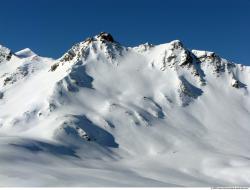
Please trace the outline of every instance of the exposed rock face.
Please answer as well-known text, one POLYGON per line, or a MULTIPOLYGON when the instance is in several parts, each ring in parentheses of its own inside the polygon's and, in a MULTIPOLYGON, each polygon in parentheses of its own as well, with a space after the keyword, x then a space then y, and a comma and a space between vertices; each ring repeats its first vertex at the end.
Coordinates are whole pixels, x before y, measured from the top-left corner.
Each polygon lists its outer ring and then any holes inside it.
POLYGON ((177 69, 179 67, 183 67, 192 63, 192 58, 188 50, 184 48, 182 43, 178 40, 173 40, 175 41, 170 42, 168 46, 159 54, 159 60, 154 60, 155 64, 161 65, 161 70, 165 70, 168 67, 172 68, 173 67, 177 69), (160 64, 159 62, 160 60, 160 64))
POLYGON ((228 62, 220 58, 218 55, 213 52, 206 51, 192 50, 192 52, 197 58, 200 62, 204 63, 208 63, 208 67, 209 66, 213 68, 213 72, 219 76, 218 74, 222 72, 225 72, 225 68, 228 63, 228 62))
POLYGON ((52 65, 50 71, 52 71, 52 72, 56 70, 56 69, 59 65, 59 63, 56 63, 52 65))
MULTIPOLYGON (((206 84, 205 77, 204 73, 201 68, 200 62, 198 59, 191 51, 184 47, 182 42, 178 40, 175 40, 167 44, 159 45, 162 47, 161 48, 152 46, 149 51, 153 52, 157 50, 157 54, 152 56, 153 58, 151 62, 154 67, 158 67, 159 69, 163 71, 168 70, 170 69, 175 71, 180 74, 185 71, 189 72, 195 80, 199 81, 199 85, 203 86, 206 84)), ((139 52, 137 49, 136 50, 139 52)))
POLYGON ((4 61, 9 61, 11 59, 12 55, 12 54, 10 50, 10 49, 7 48, 0 45, 0 63, 4 61))
POLYGON ((246 88, 246 85, 241 82, 238 80, 234 78, 233 78, 231 82, 231 86, 238 89, 241 88, 246 88))
POLYGON ((4 81, 3 86, 10 85, 8 84, 13 84, 18 81, 22 79, 28 75, 28 74, 33 72, 34 71, 32 67, 28 67, 30 66, 28 64, 24 64, 26 65, 23 65, 17 68, 15 72, 11 73, 7 73, 3 76, 1 77, 4 77, 4 81))
POLYGON ((115 42, 111 34, 105 32, 101 32, 97 37, 101 39, 103 41, 104 40, 110 42, 115 42))
POLYGON ((188 105, 195 99, 202 95, 203 91, 200 89, 196 87, 187 81, 184 77, 180 77, 180 81, 178 91, 179 96, 180 100, 180 104, 183 106, 187 106, 188 105))
POLYGON ((4 95, 0 90, 0 98, 1 100, 4 96, 4 95))
POLYGON ((189 51, 184 51, 184 52, 181 57, 181 59, 179 65, 182 66, 193 64, 192 63, 193 60, 189 51))
POLYGON ((231 85, 233 86, 231 87, 239 88, 240 86, 240 82, 237 80, 233 79, 231 85))

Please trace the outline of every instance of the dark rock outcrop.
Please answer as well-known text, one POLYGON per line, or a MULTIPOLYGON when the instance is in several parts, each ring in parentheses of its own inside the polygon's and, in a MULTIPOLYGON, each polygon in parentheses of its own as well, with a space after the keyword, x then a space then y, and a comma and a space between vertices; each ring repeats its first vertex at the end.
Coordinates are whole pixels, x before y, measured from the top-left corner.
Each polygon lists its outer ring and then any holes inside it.
POLYGON ((110 34, 106 32, 101 32, 98 36, 101 40, 111 42, 115 42, 111 34, 110 34))

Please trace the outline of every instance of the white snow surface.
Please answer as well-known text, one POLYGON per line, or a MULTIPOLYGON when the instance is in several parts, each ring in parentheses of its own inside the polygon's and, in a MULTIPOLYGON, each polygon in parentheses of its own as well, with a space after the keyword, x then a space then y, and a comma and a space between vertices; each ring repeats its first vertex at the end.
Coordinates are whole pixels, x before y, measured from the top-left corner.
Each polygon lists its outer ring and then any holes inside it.
MULTIPOLYGON (((0 59, 0 186, 163 186, 167 187, 174 186, 250 186, 250 98, 249 94, 250 76, 250 67, 230 62, 211 52, 186 49, 179 40, 159 45, 144 44, 133 48, 123 46, 114 40, 106 33, 102 33, 75 45, 58 60, 37 56, 29 48, 13 54, 9 60, 0 59)), ((0 50, 6 54, 7 49, 0 46, 0 50)))
POLYGON ((32 56, 36 56, 36 55, 31 49, 27 48, 24 49, 19 51, 15 53, 18 57, 23 58, 31 57, 32 56))

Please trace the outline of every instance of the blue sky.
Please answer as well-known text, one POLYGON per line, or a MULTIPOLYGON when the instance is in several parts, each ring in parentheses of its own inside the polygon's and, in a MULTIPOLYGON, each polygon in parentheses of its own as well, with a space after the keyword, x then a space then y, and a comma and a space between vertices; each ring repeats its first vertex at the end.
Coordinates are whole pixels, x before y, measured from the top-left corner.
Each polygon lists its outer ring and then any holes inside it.
POLYGON ((52 57, 56 58, 60 56, 74 44, 85 39, 86 37, 95 35, 102 31, 106 31, 111 33, 117 41, 127 46, 132 46, 147 42, 147 41, 154 44, 165 43, 175 39, 181 39, 187 48, 215 51, 223 57, 235 62, 250 65, 250 0, 208 0, 204 1, 200 0, 136 0, 93 0, 89 1, 79 0, 12 0, 8 1, 1 1, 0 10, 0 43, 10 48, 15 51, 28 47, 40 55, 52 57))

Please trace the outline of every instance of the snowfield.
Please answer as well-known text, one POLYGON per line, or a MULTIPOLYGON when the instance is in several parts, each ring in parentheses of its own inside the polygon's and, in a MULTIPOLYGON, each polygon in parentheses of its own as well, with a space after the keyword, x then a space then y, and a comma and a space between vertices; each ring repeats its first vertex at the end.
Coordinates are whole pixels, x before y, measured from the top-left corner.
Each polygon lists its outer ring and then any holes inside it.
POLYGON ((137 47, 125 47, 120 44, 108 33, 102 33, 75 45, 58 60, 38 56, 28 48, 15 53, 0 45, 0 186, 163 186, 167 187, 178 186, 196 186, 200 187, 213 186, 250 186, 250 97, 249 93, 250 77, 250 67, 233 63, 212 52, 187 49, 181 42, 177 40, 162 45, 143 44, 137 47))

